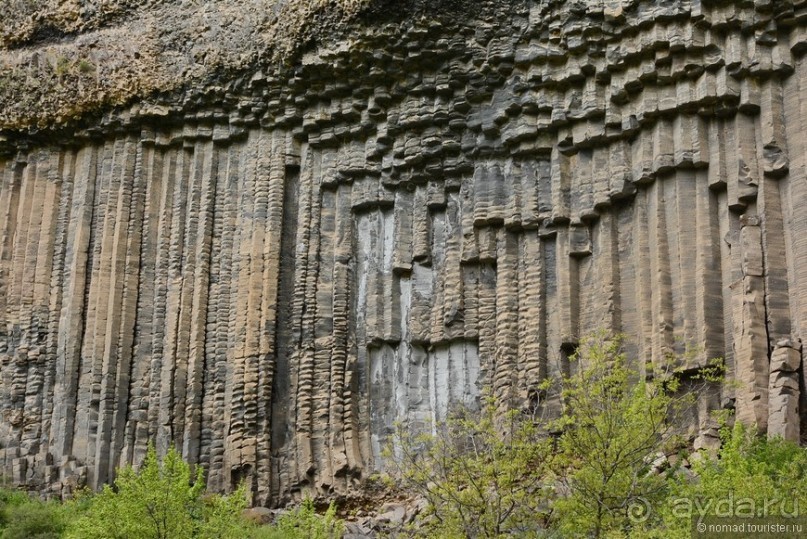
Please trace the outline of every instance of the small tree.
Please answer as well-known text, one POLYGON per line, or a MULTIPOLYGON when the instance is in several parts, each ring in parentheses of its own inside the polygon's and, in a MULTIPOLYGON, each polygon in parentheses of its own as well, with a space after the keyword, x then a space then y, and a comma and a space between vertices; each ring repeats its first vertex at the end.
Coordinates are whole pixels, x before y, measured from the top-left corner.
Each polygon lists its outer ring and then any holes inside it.
POLYGON ((435 425, 435 434, 413 434, 398 426, 395 437, 395 446, 387 449, 386 456, 395 469, 403 489, 415 492, 426 500, 427 506, 416 525, 415 533, 428 537, 498 537, 511 536, 528 537, 538 535, 545 524, 548 509, 547 502, 548 489, 543 479, 551 442, 540 434, 533 422, 516 411, 499 414, 493 399, 487 399, 480 413, 461 410, 446 421, 435 425))
MULTIPOLYGON (((560 418, 543 422, 514 411, 501 414, 495 402, 490 398, 479 415, 464 411, 436 427, 433 434, 412 435, 399 427, 396 437, 397 446, 386 455, 397 468, 402 486, 425 497, 428 507, 420 529, 426 536, 459 537, 543 536, 557 532, 562 537, 595 537, 632 535, 648 529, 662 520, 657 509, 665 498, 672 470, 661 476, 653 466, 654 460, 682 446, 675 426, 681 424, 681 415, 695 402, 691 391, 679 396, 679 372, 655 373, 655 379, 648 381, 632 375, 621 349, 621 339, 599 333, 585 339, 572 359, 574 374, 546 381, 539 390, 560 392, 560 418)), ((723 362, 714 362, 697 373, 687 373, 688 380, 701 380, 704 387, 720 378, 723 362)))
MULTIPOLYGON (((0 532, 8 526, 11 520, 11 513, 15 508, 30 502, 30 498, 26 492, 20 490, 5 488, 0 488, 0 532)), ((0 537, 2 537, 1 532, 0 537)))
MULTIPOLYGON (((555 468, 559 480, 567 494, 555 502, 557 525, 565 537, 584 536, 601 537, 615 532, 622 534, 638 526, 645 527, 652 525, 658 517, 651 509, 665 497, 667 484, 664 477, 652 471, 652 460, 672 450, 681 443, 674 428, 679 415, 695 400, 691 394, 675 397, 680 385, 675 372, 664 373, 649 381, 632 377, 621 349, 621 339, 596 334, 585 339, 572 359, 575 373, 561 380, 563 413, 552 429, 561 432, 555 468)), ((721 367, 713 365, 694 378, 702 378, 705 384, 710 383, 721 367)))
POLYGON ((211 496, 203 498, 204 484, 201 467, 197 469, 196 478, 192 479, 189 465, 185 463, 175 449, 171 448, 162 461, 158 459, 154 448, 150 447, 140 471, 128 466, 119 471, 114 488, 106 484, 100 493, 89 499, 87 512, 70 526, 68 536, 77 539, 178 539, 204 537, 243 537, 243 526, 240 521, 240 513, 247 505, 246 489, 242 487, 229 497, 211 496))

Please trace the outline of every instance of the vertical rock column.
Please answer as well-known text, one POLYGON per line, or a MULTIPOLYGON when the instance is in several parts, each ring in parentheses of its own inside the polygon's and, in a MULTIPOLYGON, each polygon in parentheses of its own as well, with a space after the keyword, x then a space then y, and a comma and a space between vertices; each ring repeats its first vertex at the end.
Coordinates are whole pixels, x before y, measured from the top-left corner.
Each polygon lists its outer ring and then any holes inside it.
POLYGON ((240 168, 243 180, 237 226, 239 238, 234 246, 234 267, 238 268, 231 290, 230 329, 231 347, 227 354, 228 372, 225 394, 225 421, 228 426, 224 460, 226 485, 233 488, 243 479, 250 483, 260 503, 268 503, 271 483, 270 411, 271 393, 276 358, 275 335, 277 324, 277 302, 285 179, 285 135, 256 130, 245 145, 240 168))
POLYGON ((736 407, 738 420, 750 425, 756 425, 761 432, 767 431, 769 373, 765 307, 764 297, 763 262, 761 247, 761 234, 758 217, 747 213, 741 217, 742 228, 740 234, 740 255, 742 259, 742 280, 733 285, 742 287, 734 307, 736 343, 735 351, 736 378, 740 384, 738 390, 736 407))
POLYGON ((785 339, 778 342, 771 355, 769 384, 768 389, 768 411, 767 432, 768 436, 780 436, 787 440, 799 441, 800 435, 799 401, 800 395, 798 372, 802 365, 802 356, 797 344, 785 339))
POLYGON ((67 228, 62 299, 56 357, 54 395, 54 412, 51 423, 51 449, 56 463, 62 468, 62 480, 66 480, 71 472, 69 464, 73 458, 73 444, 78 387, 80 353, 84 323, 85 287, 88 277, 88 246, 90 241, 96 184, 96 169, 97 149, 89 145, 74 154, 75 168, 73 178, 73 192, 67 228))

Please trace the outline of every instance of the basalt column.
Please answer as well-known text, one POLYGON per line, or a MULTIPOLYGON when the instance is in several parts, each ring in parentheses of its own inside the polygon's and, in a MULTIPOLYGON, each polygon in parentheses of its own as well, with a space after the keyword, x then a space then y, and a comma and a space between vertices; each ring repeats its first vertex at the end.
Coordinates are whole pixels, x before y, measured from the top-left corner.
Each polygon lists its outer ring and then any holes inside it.
POLYGON ((761 432, 802 441, 807 433, 807 397, 802 349, 807 319, 807 8, 798 2, 661 0, 575 1, 484 1, 460 12, 444 6, 417 18, 376 11, 353 23, 348 36, 325 38, 281 69, 259 63, 225 81, 167 96, 150 96, 58 130, 11 129, 0 138, 0 464, 12 481, 62 494, 82 483, 98 488, 122 465, 141 462, 150 443, 162 453, 172 446, 205 471, 209 488, 224 492, 247 480, 260 504, 278 504, 303 494, 347 493, 384 464, 381 454, 397 423, 422 432, 460 406, 476 407, 487 394, 503 407, 557 409, 557 399, 540 391, 541 382, 564 371, 582 336, 599 329, 626 335, 626 351, 637 378, 679 367, 684 390, 697 390, 697 402, 683 426, 695 448, 713 445, 718 435, 711 411, 727 407, 761 432), (727 384, 703 388, 696 375, 718 356, 725 359, 727 384))

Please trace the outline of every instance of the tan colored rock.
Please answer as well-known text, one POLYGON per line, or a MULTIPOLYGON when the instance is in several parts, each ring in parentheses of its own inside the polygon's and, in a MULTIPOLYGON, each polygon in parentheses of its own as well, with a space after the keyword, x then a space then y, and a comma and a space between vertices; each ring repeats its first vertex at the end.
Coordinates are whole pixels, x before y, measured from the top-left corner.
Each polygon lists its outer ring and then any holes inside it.
POLYGON ((799 405, 800 391, 798 371, 802 368, 802 359, 800 351, 790 340, 781 340, 771 354, 769 384, 768 421, 767 432, 769 436, 780 436, 785 439, 795 441, 800 440, 800 428, 799 405))
MULTIPOLYGON (((685 389, 699 387, 689 377, 722 355, 730 384, 700 390, 686 426, 696 447, 713 448, 718 439, 712 410, 735 406, 738 418, 763 432, 795 440, 807 433, 807 391, 801 344, 807 329, 807 68, 807 28, 790 0, 770 4, 641 0, 580 3, 580 9, 565 9, 563 3, 494 1, 437 7, 413 0, 394 13, 370 11, 343 36, 328 33, 283 69, 250 53, 263 51, 256 27, 240 15, 224 26, 220 14, 264 0, 227 0, 166 30, 156 25, 189 14, 185 3, 151 3, 131 18, 101 14, 82 25, 66 11, 56 27, 78 34, 74 40, 39 42, 33 24, 2 36, 29 47, 0 50, 0 59, 51 76, 44 63, 59 51, 77 60, 96 38, 93 55, 108 55, 94 87, 87 72, 43 101, 40 115, 24 112, 53 78, 0 114, 0 124, 19 128, 0 135, 0 464, 11 479, 60 495, 85 483, 98 488, 122 465, 141 462, 151 442, 162 452, 172 445, 205 470, 210 489, 227 492, 246 480, 260 505, 278 504, 301 496, 348 492, 377 467, 397 421, 422 431, 460 405, 476 406, 486 388, 504 405, 557 412, 558 397, 540 392, 541 381, 565 371, 582 335, 601 328, 627 335, 627 353, 638 377, 680 367, 685 389), (210 25, 173 57, 133 55, 140 50, 160 51, 207 16, 210 25), (70 108, 107 107, 60 131, 35 126, 70 108), (188 90, 150 95, 167 76, 188 90), (112 109, 113 87, 139 102, 112 109)), ((297 35, 278 18, 267 35, 297 35)), ((334 20, 355 12, 344 2, 334 20)))

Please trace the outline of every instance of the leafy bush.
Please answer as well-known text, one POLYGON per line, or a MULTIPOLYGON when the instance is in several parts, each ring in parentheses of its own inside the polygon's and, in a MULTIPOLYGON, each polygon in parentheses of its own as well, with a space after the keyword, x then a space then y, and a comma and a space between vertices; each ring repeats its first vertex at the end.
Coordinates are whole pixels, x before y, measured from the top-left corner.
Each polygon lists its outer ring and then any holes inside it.
POLYGON ((487 399, 480 413, 461 411, 436 427, 435 434, 413 435, 398 427, 394 447, 387 450, 387 457, 395 467, 403 488, 418 493, 427 501, 427 507, 414 533, 429 537, 498 537, 506 535, 529 536, 543 527, 549 491, 543 481, 551 440, 540 434, 533 422, 516 411, 499 414, 494 399, 487 399))
POLYGON ((264 526, 251 530, 248 537, 252 539, 340 539, 344 533, 344 523, 336 517, 336 508, 332 502, 324 515, 317 514, 313 501, 309 499, 305 499, 300 507, 295 510, 282 514, 275 523, 269 526, 264 526))
POLYGON ((134 470, 131 466, 121 469, 113 487, 106 485, 102 491, 89 499, 89 506, 85 514, 72 523, 68 531, 68 537, 79 539, 136 539, 239 538, 244 536, 244 525, 240 520, 240 513, 247 505, 247 494, 244 486, 228 497, 213 495, 203 496, 204 484, 201 467, 197 469, 196 478, 192 479, 189 465, 183 461, 180 455, 172 448, 160 463, 154 449, 150 447, 141 470, 134 470))
POLYGON ((692 517, 732 515, 741 518, 752 516, 772 516, 788 518, 807 514, 807 449, 779 438, 768 439, 754 435, 755 429, 746 427, 737 421, 732 428, 724 427, 721 431, 722 445, 717 455, 697 454, 692 465, 695 479, 679 474, 671 483, 671 491, 666 503, 659 507, 664 522, 647 537, 689 538, 692 517))
POLYGON ((0 539, 55 539, 61 537, 80 539, 301 539, 339 539, 344 533, 344 523, 336 517, 336 509, 332 503, 324 515, 317 515, 312 500, 306 500, 299 509, 283 514, 273 525, 259 527, 241 517, 248 504, 248 493, 244 485, 228 496, 205 494, 201 467, 193 476, 189 466, 173 448, 160 460, 151 446, 139 471, 129 466, 120 470, 114 486, 106 485, 100 493, 80 492, 75 499, 63 504, 33 500, 24 491, 0 490, 0 539))
POLYGON ((11 489, 0 489, 0 530, 4 529, 9 524, 12 510, 17 507, 26 503, 30 502, 29 496, 23 491, 11 489))
POLYGON ((663 477, 650 471, 652 462, 658 455, 671 450, 676 438, 671 419, 693 399, 690 395, 680 398, 673 397, 679 387, 674 375, 660 377, 655 381, 632 380, 619 338, 608 339, 600 334, 583 340, 577 353, 571 358, 576 372, 560 381, 563 406, 562 416, 551 427, 561 433, 555 463, 557 478, 567 495, 559 497, 554 504, 556 525, 565 537, 587 536, 600 537, 619 532, 629 532, 636 524, 651 525, 645 518, 652 505, 665 498, 666 484, 663 477))
POLYGON ((61 537, 71 517, 70 512, 71 507, 54 502, 44 502, 32 498, 25 492, 18 490, 10 490, 2 489, 0 493, 0 536, 4 539, 48 539, 61 537))
POLYGON ((692 395, 676 396, 679 387, 676 372, 658 374, 655 381, 634 380, 621 350, 621 340, 598 334, 585 339, 572 359, 574 374, 549 381, 538 390, 559 392, 563 412, 558 419, 545 421, 514 411, 502 413, 491 398, 480 413, 461 412, 435 427, 433 434, 412 435, 399 427, 393 446, 386 453, 404 490, 416 491, 428 504, 415 531, 429 537, 462 537, 545 536, 556 533, 563 537, 589 537, 624 536, 642 532, 661 522, 661 515, 651 509, 666 500, 668 480, 652 471, 652 461, 680 444, 673 426, 679 413, 692 404, 692 395))
POLYGON ((11 507, 8 514, 9 518, 7 527, 2 532, 2 539, 56 539, 61 537, 67 526, 68 518, 64 507, 54 502, 29 502, 18 506, 11 507))

